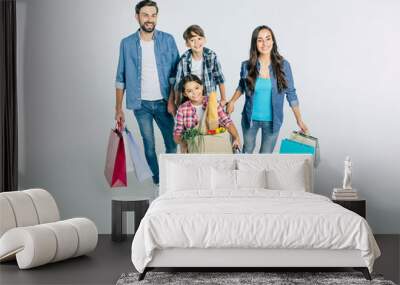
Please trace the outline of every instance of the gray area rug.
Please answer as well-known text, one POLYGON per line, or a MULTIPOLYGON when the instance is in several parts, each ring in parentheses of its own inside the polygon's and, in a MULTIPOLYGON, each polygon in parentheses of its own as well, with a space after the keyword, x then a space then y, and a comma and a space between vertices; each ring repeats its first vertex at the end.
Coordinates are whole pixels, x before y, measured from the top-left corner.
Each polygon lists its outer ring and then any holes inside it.
POLYGON ((160 285, 167 284, 176 285, 195 284, 232 285, 236 284, 240 285, 253 284, 282 285, 301 284, 325 284, 332 285, 363 284, 396 285, 392 281, 384 280, 381 275, 372 275, 373 281, 366 280, 361 272, 318 272, 316 273, 308 272, 222 272, 148 272, 144 280, 138 281, 139 273, 123 273, 115 285, 130 285, 139 284, 137 285, 154 284, 160 285))

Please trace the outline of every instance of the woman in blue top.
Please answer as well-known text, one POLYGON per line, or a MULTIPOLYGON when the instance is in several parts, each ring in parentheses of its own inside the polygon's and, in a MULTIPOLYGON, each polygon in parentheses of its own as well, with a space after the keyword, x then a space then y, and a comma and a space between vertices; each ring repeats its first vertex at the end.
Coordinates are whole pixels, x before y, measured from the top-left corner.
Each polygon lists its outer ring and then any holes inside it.
POLYGON ((250 153, 254 151, 257 133, 260 128, 262 131, 262 136, 260 153, 272 153, 278 137, 280 128, 283 120, 283 111, 284 95, 286 95, 287 100, 292 109, 298 125, 302 132, 306 133, 308 130, 301 117, 298 100, 295 89, 290 64, 279 54, 273 30, 266 26, 259 26, 252 33, 250 52, 250 58, 242 63, 240 77, 239 86, 231 99, 227 105, 227 112, 231 114, 234 110, 234 104, 241 95, 245 92, 245 104, 242 113, 242 125, 244 141, 243 152, 250 153))

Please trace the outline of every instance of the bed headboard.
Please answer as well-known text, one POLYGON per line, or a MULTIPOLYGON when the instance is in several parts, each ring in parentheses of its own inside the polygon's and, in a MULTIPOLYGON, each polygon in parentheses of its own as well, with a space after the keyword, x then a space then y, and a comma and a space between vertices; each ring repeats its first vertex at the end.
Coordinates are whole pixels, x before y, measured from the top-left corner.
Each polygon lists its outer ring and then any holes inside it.
POLYGON ((159 160, 160 190, 160 194, 166 193, 166 186, 170 181, 167 179, 172 179, 168 173, 168 166, 171 163, 182 165, 194 166, 207 165, 220 167, 222 166, 227 168, 225 169, 238 169, 238 165, 248 165, 254 163, 254 165, 260 164, 269 168, 274 168, 275 165, 298 163, 304 162, 305 173, 304 173, 307 186, 306 189, 307 192, 314 192, 314 179, 313 156, 308 154, 160 154, 159 160))

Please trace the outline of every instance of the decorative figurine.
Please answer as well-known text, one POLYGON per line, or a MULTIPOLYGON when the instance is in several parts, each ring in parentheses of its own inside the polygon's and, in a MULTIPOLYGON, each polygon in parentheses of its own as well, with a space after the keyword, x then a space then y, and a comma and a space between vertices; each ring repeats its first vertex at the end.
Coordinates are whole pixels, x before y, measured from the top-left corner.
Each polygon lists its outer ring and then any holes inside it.
POLYGON ((352 188, 351 184, 352 176, 352 163, 350 157, 351 156, 347 156, 345 161, 344 164, 344 172, 343 185, 343 189, 351 190, 352 188))

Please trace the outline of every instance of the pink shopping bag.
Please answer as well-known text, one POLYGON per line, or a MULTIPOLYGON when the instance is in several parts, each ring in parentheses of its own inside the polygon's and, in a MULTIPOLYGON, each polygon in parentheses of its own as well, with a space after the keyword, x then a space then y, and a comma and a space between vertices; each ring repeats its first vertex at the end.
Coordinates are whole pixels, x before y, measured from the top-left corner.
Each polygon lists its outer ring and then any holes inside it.
POLYGON ((127 185, 126 162, 124 142, 122 134, 118 127, 111 130, 109 138, 106 160, 104 174, 111 188, 112 187, 126 187, 127 185))

